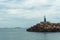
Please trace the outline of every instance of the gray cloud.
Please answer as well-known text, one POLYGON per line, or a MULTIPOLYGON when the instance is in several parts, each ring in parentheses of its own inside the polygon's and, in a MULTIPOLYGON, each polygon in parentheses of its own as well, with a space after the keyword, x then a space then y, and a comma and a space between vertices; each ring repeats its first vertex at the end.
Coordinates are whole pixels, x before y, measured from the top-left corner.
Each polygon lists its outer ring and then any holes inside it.
MULTIPOLYGON (((45 14, 47 17, 47 18, 56 17, 52 15, 57 15, 55 16, 59 15, 60 15, 59 12, 60 14, 59 10, 60 12, 60 7, 59 9, 60 6, 58 4, 58 0, 56 3, 56 0, 0 0, 0 23, 1 25, 0 26, 3 27, 9 27, 14 26, 12 27, 17 26, 21 26, 22 27, 25 26, 23 27, 29 26, 33 24, 37 22, 38 21, 39 21, 41 20, 37 20, 35 19, 37 18, 42 18, 45 14), (31 22, 33 18, 34 19, 37 21, 34 21, 33 23, 31 22), (50 17, 50 16, 51 16, 52 17, 50 17), (22 26, 22 25, 23 25, 24 26, 22 26), (29 24, 30 24, 30 25, 29 25, 29 24)), ((59 17, 60 16, 58 16, 58 17, 59 17)))

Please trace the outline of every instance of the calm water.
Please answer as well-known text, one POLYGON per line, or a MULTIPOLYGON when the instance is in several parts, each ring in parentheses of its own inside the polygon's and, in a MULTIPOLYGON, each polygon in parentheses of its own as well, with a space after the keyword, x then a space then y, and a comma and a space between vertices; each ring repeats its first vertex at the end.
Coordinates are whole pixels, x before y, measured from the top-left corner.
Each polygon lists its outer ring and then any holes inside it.
POLYGON ((27 29, 0 29, 0 40, 60 40, 60 32, 52 33, 42 33, 40 32, 41 33, 31 32, 24 31, 27 29))

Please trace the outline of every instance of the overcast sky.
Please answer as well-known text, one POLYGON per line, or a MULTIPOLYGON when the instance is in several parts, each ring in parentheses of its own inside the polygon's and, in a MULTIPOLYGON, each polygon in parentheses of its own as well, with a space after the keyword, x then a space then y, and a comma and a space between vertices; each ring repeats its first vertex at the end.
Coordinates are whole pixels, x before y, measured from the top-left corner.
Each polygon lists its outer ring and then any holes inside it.
MULTIPOLYGON (((33 25, 35 23, 37 23, 42 20, 41 17, 42 19, 45 14, 47 18, 49 20, 50 20, 54 18, 56 19, 59 19, 60 15, 60 0, 0 0, 0 27, 27 27, 33 25)), ((57 21, 58 21, 59 20, 57 20, 57 21)))

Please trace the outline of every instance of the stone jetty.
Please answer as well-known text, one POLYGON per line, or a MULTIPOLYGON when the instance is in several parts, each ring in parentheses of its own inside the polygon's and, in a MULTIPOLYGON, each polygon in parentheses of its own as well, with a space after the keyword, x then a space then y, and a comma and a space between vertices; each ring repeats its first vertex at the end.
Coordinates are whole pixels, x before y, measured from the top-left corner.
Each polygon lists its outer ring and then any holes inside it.
POLYGON ((32 26, 31 28, 26 29, 27 31, 32 32, 60 32, 60 23, 55 23, 45 22, 41 22, 37 24, 32 26))

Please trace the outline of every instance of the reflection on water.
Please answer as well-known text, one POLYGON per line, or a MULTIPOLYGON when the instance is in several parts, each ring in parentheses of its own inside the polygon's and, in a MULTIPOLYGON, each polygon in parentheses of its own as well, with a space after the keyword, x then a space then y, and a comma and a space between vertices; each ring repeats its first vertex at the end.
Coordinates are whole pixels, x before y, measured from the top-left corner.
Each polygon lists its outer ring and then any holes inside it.
POLYGON ((34 32, 30 32, 24 31, 27 29, 0 29, 0 40, 60 40, 60 32, 50 33, 52 32, 48 33, 49 32, 45 33, 37 32, 38 33, 34 32))

